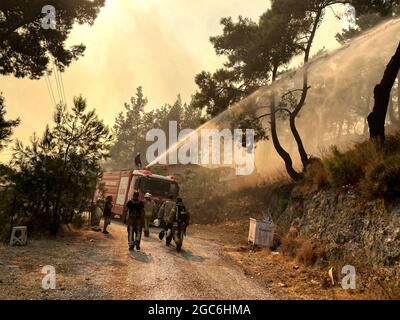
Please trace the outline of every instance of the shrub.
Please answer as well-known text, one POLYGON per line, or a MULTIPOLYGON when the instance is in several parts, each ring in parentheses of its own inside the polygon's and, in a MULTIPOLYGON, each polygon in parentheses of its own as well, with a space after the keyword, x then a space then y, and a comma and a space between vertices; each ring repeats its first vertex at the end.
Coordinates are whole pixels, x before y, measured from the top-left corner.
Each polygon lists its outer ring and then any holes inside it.
MULTIPOLYGON (((339 187, 358 184, 363 194, 368 198, 385 197, 392 197, 400 194, 400 132, 395 135, 388 136, 383 149, 377 149, 375 145, 369 141, 357 144, 353 149, 343 153, 338 150, 336 146, 332 147, 332 155, 325 160, 324 164, 328 173, 327 179, 332 187, 339 187)), ((316 174, 315 163, 306 171, 306 176, 314 181, 318 182, 318 174, 316 174)))
POLYGON ((297 240, 289 235, 286 235, 286 236, 282 238, 280 248, 283 254, 290 257, 294 257, 296 253, 297 247, 297 240))
POLYGON ((318 189, 322 187, 328 183, 328 173, 323 163, 320 159, 316 158, 312 158, 311 160, 310 158, 310 163, 307 167, 306 169, 305 176, 306 181, 310 182, 318 188, 318 189))
POLYGON ((363 177, 363 171, 359 164, 357 160, 356 152, 352 151, 342 153, 338 150, 336 146, 332 146, 332 157, 325 160, 324 163, 326 167, 328 174, 328 180, 330 184, 334 187, 339 187, 347 185, 354 185, 358 183, 363 177))
POLYGON ((400 130, 397 134, 388 136, 386 138, 384 146, 384 152, 385 156, 389 156, 398 153, 396 154, 400 154, 400 130))
POLYGON ((302 237, 298 237, 297 232, 293 232, 296 230, 291 228, 285 237, 282 238, 281 244, 280 248, 282 253, 287 256, 294 258, 299 262, 307 266, 313 265, 320 259, 324 257, 325 251, 322 245, 314 241, 309 240, 302 237))
POLYGON ((324 254, 324 251, 323 246, 317 243, 313 243, 309 240, 304 240, 306 241, 300 242, 298 244, 299 246, 296 252, 296 259, 300 262, 307 266, 314 265, 318 260, 322 258, 324 254))
POLYGON ((369 140, 362 143, 355 145, 354 150, 348 152, 353 153, 356 164, 362 169, 364 173, 372 166, 374 166, 384 159, 384 153, 377 149, 375 144, 369 140))
POLYGON ((362 184, 361 183, 363 193, 369 197, 391 197, 400 194, 400 154, 395 154, 383 160, 375 166, 371 168, 367 172, 366 177, 362 184))
POLYGON ((0 210, 0 241, 2 241, 6 240, 7 237, 9 232, 9 216, 4 211, 0 210))
POLYGON ((8 239, 10 228, 10 214, 12 209, 13 203, 13 193, 11 189, 3 188, 0 187, 0 200, 1 198, 0 205, 0 241, 7 241, 8 239))

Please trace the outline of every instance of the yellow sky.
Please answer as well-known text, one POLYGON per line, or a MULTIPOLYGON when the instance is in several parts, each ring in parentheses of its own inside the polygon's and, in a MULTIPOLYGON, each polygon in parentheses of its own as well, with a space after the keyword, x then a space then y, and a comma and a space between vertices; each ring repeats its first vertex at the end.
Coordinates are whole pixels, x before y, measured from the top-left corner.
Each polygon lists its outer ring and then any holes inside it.
MULTIPOLYGON (((209 36, 220 34, 221 30, 219 22, 221 17, 242 15, 256 20, 265 11, 270 3, 266 0, 115 0, 107 0, 106 4, 96 20, 94 26, 79 26, 75 27, 69 40, 70 44, 84 43, 87 48, 84 56, 70 66, 63 75, 63 80, 68 103, 71 104, 72 97, 81 94, 87 99, 90 108, 96 108, 101 117, 111 126, 116 115, 123 110, 123 103, 133 95, 137 86, 143 86, 145 93, 149 99, 149 109, 156 108, 165 103, 172 103, 179 92, 186 102, 195 91, 194 76, 202 70, 212 71, 221 66, 223 62, 222 58, 216 56, 209 40, 209 36)), ((0 91, 5 93, 8 117, 21 117, 22 124, 17 128, 13 137, 27 141, 33 132, 41 133, 47 123, 51 123, 54 107, 50 99, 44 79, 38 80, 18 79, 2 76, 0 80, 0 91)), ((334 36, 342 27, 342 23, 333 17, 332 11, 328 10, 324 22, 319 30, 315 50, 323 46, 331 49, 337 46, 334 36)), ((9 151, 5 150, 0 156, 0 161, 8 158, 9 151)), ((54 93, 58 96, 55 83, 52 76, 54 93)))

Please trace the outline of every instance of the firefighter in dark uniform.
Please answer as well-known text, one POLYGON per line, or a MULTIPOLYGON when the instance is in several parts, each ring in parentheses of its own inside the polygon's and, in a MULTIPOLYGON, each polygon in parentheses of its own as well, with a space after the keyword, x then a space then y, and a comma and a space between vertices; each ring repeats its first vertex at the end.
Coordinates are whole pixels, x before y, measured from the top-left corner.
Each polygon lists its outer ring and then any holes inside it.
POLYGON ((141 156, 140 152, 138 152, 134 159, 135 165, 137 169, 141 169, 142 167, 141 156))
MULTIPOLYGON (((167 225, 167 218, 169 215, 171 211, 175 206, 174 196, 170 193, 169 198, 169 199, 164 202, 163 203, 160 208, 158 214, 157 223, 155 223, 156 226, 160 226, 160 225, 164 226, 164 230, 162 230, 159 234, 159 239, 162 240, 168 230, 167 225)), ((169 245, 167 242, 167 246, 169 245)))
POLYGON ((103 212, 104 223, 103 228, 103 233, 105 234, 109 234, 109 232, 107 230, 108 225, 112 224, 111 223, 111 219, 113 203, 113 199, 112 196, 107 196, 103 212))
POLYGON ((144 225, 145 214, 144 210, 144 206, 143 202, 139 198, 139 193, 134 191, 133 198, 127 202, 126 207, 127 214, 126 219, 128 235, 128 242, 129 250, 132 251, 136 247, 137 250, 140 250, 140 244, 142 232, 142 229, 144 225))
POLYGON ((166 244, 168 247, 172 240, 173 239, 176 245, 176 250, 180 253, 183 242, 183 236, 186 235, 186 230, 189 225, 190 219, 190 215, 183 202, 182 198, 177 197, 175 208, 174 206, 166 218, 167 230, 166 244))

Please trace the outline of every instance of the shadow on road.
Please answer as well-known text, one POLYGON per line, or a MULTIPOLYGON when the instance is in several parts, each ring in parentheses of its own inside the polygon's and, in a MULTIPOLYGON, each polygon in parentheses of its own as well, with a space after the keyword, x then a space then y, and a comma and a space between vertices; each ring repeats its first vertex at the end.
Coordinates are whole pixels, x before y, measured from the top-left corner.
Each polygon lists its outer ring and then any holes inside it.
POLYGON ((108 234, 103 234, 105 238, 110 239, 115 239, 115 237, 110 233, 108 234))
POLYGON ((145 263, 149 263, 153 261, 153 257, 151 255, 141 251, 131 251, 133 252, 129 252, 129 256, 134 259, 141 262, 145 263))
POLYGON ((190 250, 186 250, 182 249, 182 250, 180 253, 176 252, 175 247, 171 247, 168 253, 182 259, 188 260, 196 262, 204 262, 205 258, 201 256, 197 255, 194 255, 190 250))
POLYGON ((153 238, 156 236, 152 234, 150 237, 148 237, 142 236, 142 242, 160 242, 158 238, 156 239, 157 238, 153 238))

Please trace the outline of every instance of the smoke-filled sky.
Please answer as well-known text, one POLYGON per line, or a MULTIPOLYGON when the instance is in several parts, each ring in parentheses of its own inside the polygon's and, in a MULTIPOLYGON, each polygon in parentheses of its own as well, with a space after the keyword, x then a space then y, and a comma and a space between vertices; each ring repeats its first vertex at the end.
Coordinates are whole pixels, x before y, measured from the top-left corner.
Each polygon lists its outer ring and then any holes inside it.
MULTIPOLYGON (((220 17, 241 15, 256 20, 269 7, 269 1, 265 0, 136 0, 107 0, 93 26, 76 26, 69 40, 69 44, 84 43, 87 48, 84 56, 70 66, 63 75, 63 80, 67 102, 71 104, 73 96, 81 94, 87 99, 90 108, 96 108, 100 116, 107 124, 112 125, 115 117, 123 109, 123 105, 134 93, 136 87, 143 86, 145 94, 149 99, 148 109, 156 108, 166 103, 172 103, 179 92, 184 101, 189 101, 196 88, 193 77, 202 70, 212 71, 221 66, 224 60, 216 55, 209 41, 209 36, 221 34, 220 17)), ((46 124, 51 122, 54 109, 44 79, 38 80, 19 79, 1 76, 0 81, 0 92, 4 92, 9 117, 21 117, 22 124, 17 128, 13 137, 27 141, 34 131, 41 134, 46 124)), ((343 23, 335 18, 332 11, 328 10, 323 23, 319 30, 314 50, 324 47, 332 49, 338 45, 334 38, 335 34, 343 28, 343 23)), ((0 156, 0 161, 9 158, 9 151, 5 150, 0 156)), ((54 95, 58 97, 54 76, 51 76, 54 95)))

